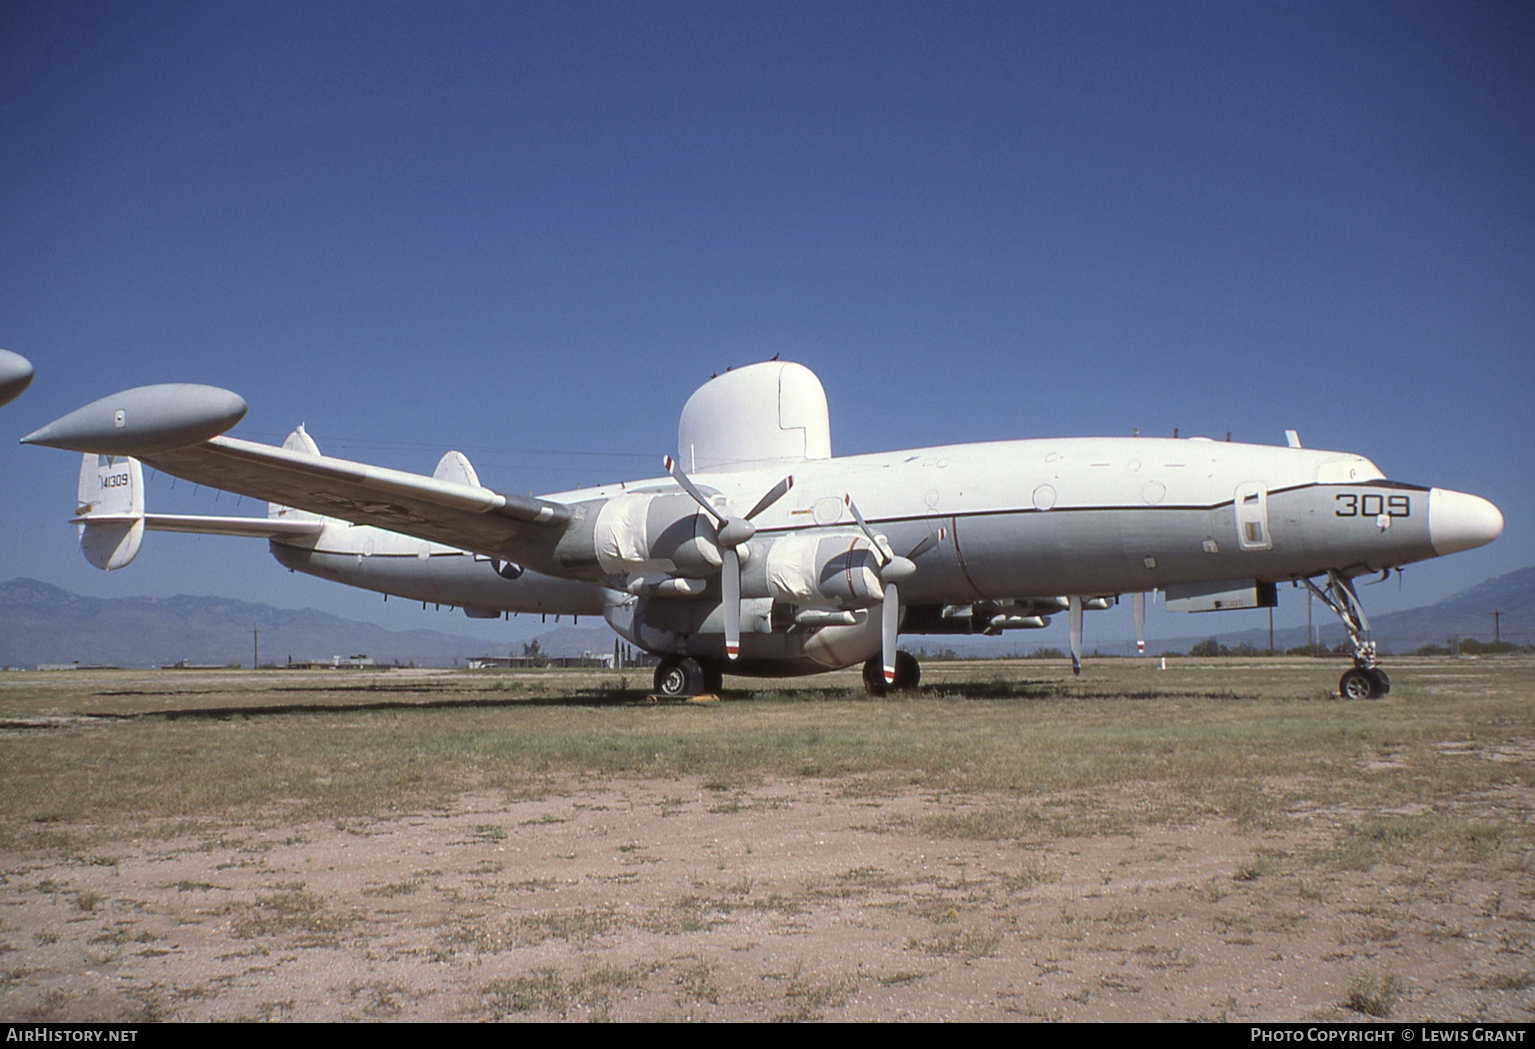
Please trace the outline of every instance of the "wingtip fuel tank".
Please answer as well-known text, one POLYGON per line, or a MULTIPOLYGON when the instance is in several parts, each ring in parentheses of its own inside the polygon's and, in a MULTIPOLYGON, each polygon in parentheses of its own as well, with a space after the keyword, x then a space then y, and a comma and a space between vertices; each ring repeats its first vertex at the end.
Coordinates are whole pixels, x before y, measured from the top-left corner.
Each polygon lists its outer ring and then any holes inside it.
POLYGON ((195 445, 227 431, 244 417, 248 404, 237 394, 217 387, 195 384, 161 384, 134 388, 99 399, 23 437, 21 442, 85 453, 136 456, 195 445))
POLYGON ((24 392, 32 380, 34 374, 32 365, 26 358, 6 350, 0 350, 0 406, 8 403, 24 392))

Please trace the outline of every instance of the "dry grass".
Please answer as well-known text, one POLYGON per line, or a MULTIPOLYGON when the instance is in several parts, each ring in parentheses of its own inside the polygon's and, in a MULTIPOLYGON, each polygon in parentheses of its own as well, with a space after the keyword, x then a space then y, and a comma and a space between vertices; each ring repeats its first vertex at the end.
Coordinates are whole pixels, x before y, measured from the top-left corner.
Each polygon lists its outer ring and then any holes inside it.
POLYGON ((553 776, 701 777, 724 792, 774 777, 830 777, 874 795, 896 783, 937 791, 1043 799, 954 812, 926 829, 989 841, 1095 834, 1216 817, 1262 828, 1298 807, 1345 806, 1375 815, 1358 820, 1318 861, 1347 869, 1424 854, 1477 858, 1528 846, 1529 830, 1480 817, 1454 801, 1531 783, 1528 760, 1474 761, 1468 755, 1527 749, 1528 668, 1518 661, 1445 661, 1418 664, 1385 702, 1343 703, 1325 698, 1336 667, 1307 660, 1262 662, 1247 670, 1213 661, 1157 672, 1149 661, 1101 660, 1078 680, 1040 663, 936 665, 921 693, 872 701, 848 686, 847 675, 768 685, 750 699, 709 709, 622 705, 613 674, 585 671, 490 675, 457 673, 407 681, 379 675, 225 672, 192 680, 172 674, 10 674, 0 681, 0 716, 76 718, 50 727, 0 732, 7 818, 0 822, 0 845, 45 844, 86 817, 108 839, 114 822, 138 835, 146 818, 177 833, 188 825, 353 819, 396 811, 441 809, 466 788, 498 788, 514 796, 538 795, 553 776), (1103 792, 1134 784, 1138 803, 1125 811, 1099 805, 1103 792))
MULTIPOLYGON (((1271 950, 1298 936, 1326 942, 1321 962, 1345 969, 1326 1006, 1378 1017, 1407 1008, 1401 956, 1420 943, 1468 945, 1464 909, 1442 923, 1424 914, 1475 892, 1491 951, 1456 978, 1477 994, 1529 997, 1535 899, 1526 887, 1535 843, 1535 661, 1516 659, 1394 661, 1395 692, 1378 703, 1330 699, 1339 667, 1309 660, 1241 661, 1095 661, 1080 678, 1040 662, 929 665, 919 693, 869 699, 851 674, 769 683, 713 707, 640 705, 603 671, 420 675, 257 672, 0 674, 1 885, 17 899, 52 906, 46 926, 0 931, 0 991, 32 980, 17 954, 72 949, 98 967, 181 948, 125 917, 143 908, 116 888, 121 866, 147 850, 208 857, 204 868, 164 882, 191 914, 221 921, 253 973, 302 951, 366 951, 371 967, 338 984, 336 996, 358 1018, 415 1017, 420 994, 365 947, 401 913, 432 914, 435 925, 414 952, 445 968, 553 958, 474 982, 468 1016, 607 1019, 631 1001, 663 999, 686 1015, 721 1017, 740 997, 728 954, 706 949, 711 937, 791 943, 841 907, 857 909, 859 929, 885 927, 894 954, 866 971, 798 958, 759 973, 749 1015, 788 1020, 897 1015, 848 1011, 871 995, 922 996, 960 967, 980 974, 1024 956, 1052 958, 1039 974, 1060 993, 1005 1007, 1032 1018, 1136 1016, 1178 972, 1220 973, 1223 953, 1271 950), (772 785, 813 780, 854 816, 840 834, 904 840, 908 853, 857 857, 798 881, 755 880, 761 834, 797 816, 772 785), (365 848, 375 837, 434 820, 456 825, 447 844, 361 877, 355 893, 326 890, 293 860, 323 834, 365 848), (647 819, 707 822, 711 837, 685 880, 620 907, 614 895, 647 884, 649 865, 670 862, 613 804, 613 783, 650 783, 647 819), (1181 863, 1176 842, 1213 825, 1242 840, 1220 863, 1158 888, 1126 890, 1149 867, 1181 863), (1209 935, 1197 951, 1157 936, 1159 927, 1187 920, 1160 892, 1199 912, 1209 935), (528 863, 533 840, 608 894, 573 898, 571 878, 528 863), (907 865, 911 842, 927 840, 968 857, 951 869, 907 865), (1116 967, 1063 981, 1098 954, 1118 958, 1116 967), (1130 861, 1104 842, 1148 842, 1130 861), (495 799, 465 814, 465 797, 495 799), (1089 872, 1075 857, 1100 856, 1089 872)), ((82 1004, 57 987, 38 994, 29 1017, 80 1017, 82 1004)), ((138 1013, 177 1016, 182 990, 145 988, 138 1013)), ((253 1002, 238 1016, 284 1019, 301 1007, 279 998, 253 1002)), ((1249 1016, 1220 996, 1175 1018, 1249 1016)))

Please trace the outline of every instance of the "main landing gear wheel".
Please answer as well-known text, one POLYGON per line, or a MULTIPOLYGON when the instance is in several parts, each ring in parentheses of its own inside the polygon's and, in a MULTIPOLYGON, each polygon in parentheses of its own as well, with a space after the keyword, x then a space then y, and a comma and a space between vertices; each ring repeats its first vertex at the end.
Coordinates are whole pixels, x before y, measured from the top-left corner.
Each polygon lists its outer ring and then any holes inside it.
POLYGON ((893 685, 887 685, 884 679, 882 656, 876 656, 867 661, 863 668, 863 678, 866 690, 875 695, 882 695, 892 690, 914 690, 920 682, 920 665, 916 658, 903 651, 897 651, 895 662, 895 679, 893 685))
POLYGON ((1388 693, 1390 689, 1389 677, 1379 668, 1360 668, 1356 667, 1344 672, 1339 683, 1339 693, 1342 698, 1359 700, 1380 698, 1388 693))
POLYGON ((662 660, 655 670, 654 687, 657 694, 671 698, 680 698, 694 696, 704 692, 706 685, 706 675, 702 666, 695 660, 689 657, 668 656, 662 660))

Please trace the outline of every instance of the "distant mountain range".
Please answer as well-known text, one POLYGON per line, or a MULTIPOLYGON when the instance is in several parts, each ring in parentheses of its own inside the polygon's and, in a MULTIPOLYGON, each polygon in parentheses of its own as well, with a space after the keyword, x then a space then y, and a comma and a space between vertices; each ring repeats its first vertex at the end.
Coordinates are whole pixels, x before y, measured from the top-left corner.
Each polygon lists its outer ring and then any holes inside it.
MULTIPOLYGON (((19 578, 0 585, 0 666, 80 663, 138 667, 166 665, 184 660, 202 664, 251 663, 253 626, 259 629, 262 663, 322 660, 365 653, 379 662, 451 667, 473 656, 523 650, 520 640, 497 646, 476 637, 425 629, 398 631, 309 609, 293 610, 217 596, 88 598, 36 580, 19 578)), ((1433 604, 1374 617, 1371 623, 1376 640, 1387 650, 1400 653, 1456 635, 1490 639, 1496 609, 1503 639, 1528 644, 1535 640, 1535 566, 1491 579, 1433 604)), ((948 636, 904 636, 903 646, 981 655, 1031 651, 1040 643, 1026 631, 995 639, 948 636)), ((608 628, 559 627, 538 636, 540 651, 553 657, 612 652, 615 636, 608 628)), ((1263 649, 1269 643, 1266 629, 1219 633, 1220 614, 1189 617, 1191 628, 1209 622, 1209 632, 1190 631, 1190 637, 1150 642, 1154 651, 1186 651, 1190 644, 1212 635, 1230 647, 1244 642, 1263 649)), ((1331 646, 1344 635, 1335 618, 1318 604, 1315 617, 1320 641, 1331 646)), ((1275 643, 1282 649, 1306 644, 1305 627, 1276 630, 1275 643)), ((1131 650, 1130 643, 1095 644, 1089 637, 1089 647, 1107 653, 1131 650)))
MULTIPOLYGON (((1370 617, 1371 632, 1377 643, 1392 653, 1406 653, 1425 645, 1442 645, 1452 636, 1489 640, 1495 635, 1494 612, 1499 612, 1497 628, 1503 640, 1523 644, 1535 643, 1535 566, 1489 579, 1433 604, 1370 617)), ((1331 646, 1343 641, 1345 633, 1335 617, 1317 602, 1313 618, 1320 643, 1331 646)), ((1216 635, 1223 644, 1232 645, 1245 642, 1264 649, 1269 642, 1266 629, 1216 635)), ((1298 647, 1307 644, 1305 627, 1275 631, 1276 648, 1298 647)), ((1369 594, 1367 589, 1360 592, 1368 613, 1369 594)))
MULTIPOLYGON (((259 629, 261 662, 328 661, 333 657, 366 654, 379 663, 451 666, 475 655, 521 653, 522 641, 496 645, 481 638, 426 629, 393 631, 369 622, 352 620, 310 609, 294 610, 227 598, 194 596, 97 598, 81 596, 37 580, 19 578, 0 585, 0 665, 30 668, 43 664, 103 664, 126 667, 161 666, 184 660, 196 664, 250 663, 253 655, 252 628, 259 629)), ((615 636, 604 627, 595 630, 560 627, 538 637, 541 651, 552 656, 611 652, 615 636)))
MULTIPOLYGON (((1385 653, 1406 653, 1425 645, 1442 645, 1453 636, 1490 640, 1494 634, 1493 611, 1499 612, 1497 628, 1503 640, 1521 644, 1535 643, 1535 566, 1495 577, 1429 605, 1370 617, 1372 636, 1385 653)), ((1263 651, 1270 644, 1267 628, 1233 630, 1223 628, 1228 621, 1222 613, 1182 615, 1187 635, 1148 640, 1148 653, 1187 652, 1191 646, 1212 637, 1229 648, 1245 643, 1263 651)), ((902 638, 903 647, 933 651, 951 649, 961 656, 996 656, 1006 653, 1026 654, 1041 646, 1066 647, 1061 639, 1042 639, 1029 631, 1020 631, 997 638, 931 636, 902 638)), ((1318 642, 1331 648, 1344 640, 1345 632, 1335 616, 1318 601, 1314 606, 1313 622, 1318 642)), ((1133 641, 1121 639, 1101 640, 1093 634, 1092 613, 1087 616, 1085 648, 1106 655, 1129 655, 1134 653, 1133 641)), ((1275 628, 1274 644, 1280 651, 1307 645, 1306 627, 1275 628)), ((1286 590, 1282 595, 1286 603, 1304 599, 1304 594, 1286 590)), ((1369 614, 1370 594, 1367 586, 1360 593, 1369 614)))

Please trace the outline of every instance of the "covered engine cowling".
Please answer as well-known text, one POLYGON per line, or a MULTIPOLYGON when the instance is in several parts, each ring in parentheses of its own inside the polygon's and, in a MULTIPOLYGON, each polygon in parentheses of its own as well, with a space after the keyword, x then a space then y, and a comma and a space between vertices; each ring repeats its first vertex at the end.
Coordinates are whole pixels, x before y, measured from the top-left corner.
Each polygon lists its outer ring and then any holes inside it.
POLYGON ((792 535, 777 537, 765 554, 765 583, 768 594, 775 600, 796 606, 848 609, 867 608, 880 603, 884 596, 884 585, 880 575, 880 560, 867 538, 860 534, 792 535))
POLYGON ((651 573, 701 578, 719 571, 722 561, 716 539, 715 526, 689 495, 634 493, 606 500, 597 511, 592 535, 596 558, 603 571, 614 574, 651 573))

